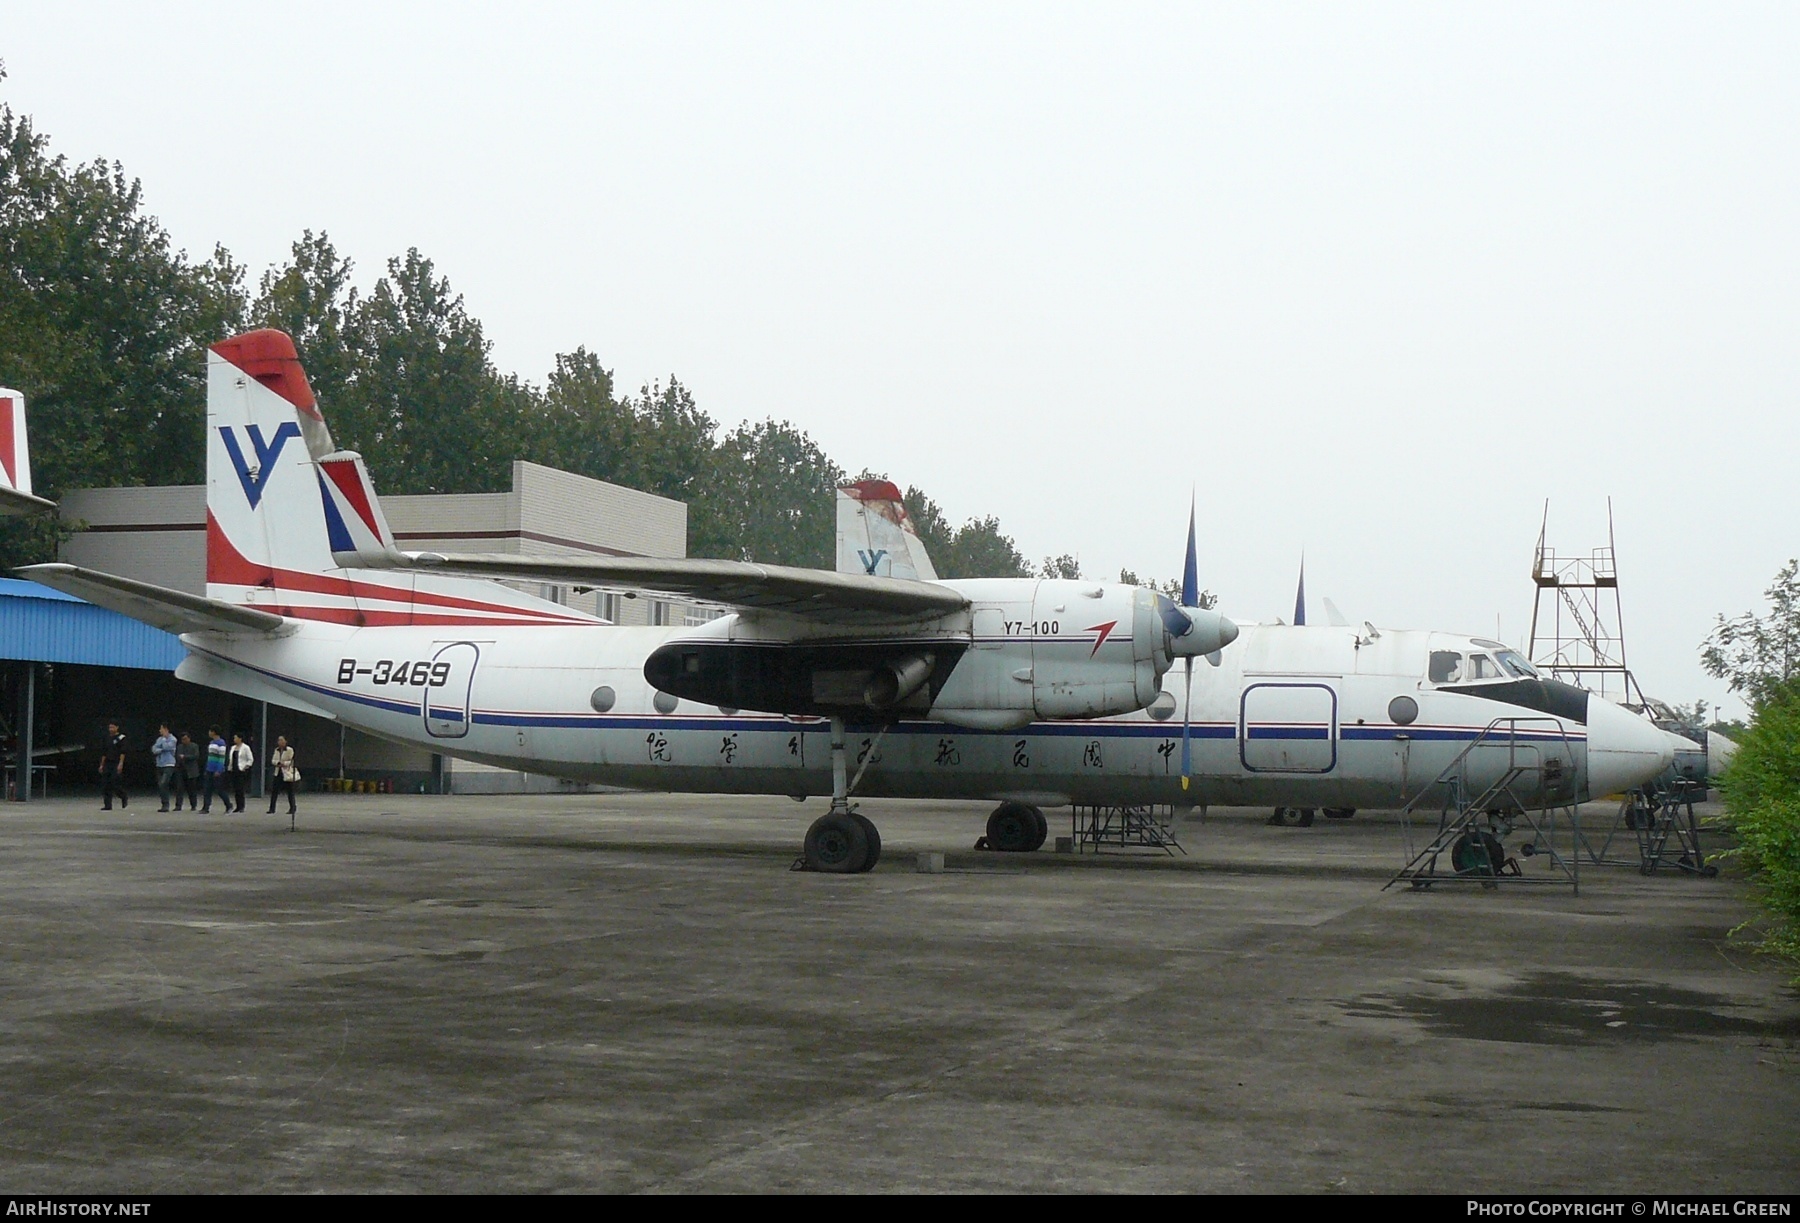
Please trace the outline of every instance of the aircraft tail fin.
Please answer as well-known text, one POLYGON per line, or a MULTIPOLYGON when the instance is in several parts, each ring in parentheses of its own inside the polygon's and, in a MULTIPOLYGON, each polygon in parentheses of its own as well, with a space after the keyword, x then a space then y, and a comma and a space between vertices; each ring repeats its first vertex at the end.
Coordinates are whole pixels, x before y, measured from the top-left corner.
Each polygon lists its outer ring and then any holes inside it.
POLYGON ((891 481, 870 479, 837 489, 837 544, 836 567, 838 572, 930 581, 937 581, 937 573, 907 512, 900 490, 891 481))
POLYGON ((433 575, 345 571, 361 557, 393 553, 394 538, 361 456, 337 449, 289 335, 266 328, 221 341, 210 347, 207 380, 207 591, 213 599, 299 618, 354 624, 593 624, 591 616, 489 581, 433 575))
POLYGON ((33 494, 29 449, 25 417, 25 398, 20 392, 0 387, 0 513, 12 514, 55 509, 54 503, 33 494))

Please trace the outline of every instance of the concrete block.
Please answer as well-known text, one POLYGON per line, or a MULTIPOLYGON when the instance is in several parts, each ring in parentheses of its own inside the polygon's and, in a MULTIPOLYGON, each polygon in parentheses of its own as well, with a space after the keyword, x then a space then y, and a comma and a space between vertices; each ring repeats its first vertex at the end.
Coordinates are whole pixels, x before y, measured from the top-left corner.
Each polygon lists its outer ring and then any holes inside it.
POLYGON ((1072 854, 1074 850, 1074 838, 1070 836, 1057 836, 1054 842, 1054 852, 1061 854, 1072 854))

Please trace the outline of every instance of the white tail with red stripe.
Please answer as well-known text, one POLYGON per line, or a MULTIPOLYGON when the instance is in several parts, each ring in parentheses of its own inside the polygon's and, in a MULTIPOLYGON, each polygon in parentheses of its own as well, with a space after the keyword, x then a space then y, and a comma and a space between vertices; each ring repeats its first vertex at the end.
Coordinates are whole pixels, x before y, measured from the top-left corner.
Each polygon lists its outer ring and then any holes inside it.
POLYGON ((938 577, 905 507, 902 494, 891 481, 871 478, 837 489, 837 572, 929 581, 936 581, 938 577))
POLYGON ((208 366, 208 593, 210 597, 297 618, 357 625, 400 624, 593 624, 592 617, 492 582, 460 578, 343 570, 332 553, 391 550, 394 542, 361 456, 336 449, 290 338, 280 331, 262 329, 212 345, 208 366))
POLYGON ((25 401, 21 392, 0 387, 0 479, 4 479, 4 487, 30 496, 33 492, 25 418, 25 401))

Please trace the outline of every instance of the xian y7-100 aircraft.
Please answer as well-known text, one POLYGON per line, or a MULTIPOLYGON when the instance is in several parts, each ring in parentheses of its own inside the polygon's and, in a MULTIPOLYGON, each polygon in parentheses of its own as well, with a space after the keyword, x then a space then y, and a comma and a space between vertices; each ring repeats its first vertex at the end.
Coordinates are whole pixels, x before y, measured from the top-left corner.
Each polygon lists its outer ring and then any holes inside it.
MULTIPOLYGON (((937 580, 891 484, 853 486, 840 496, 840 556, 853 558, 854 572, 828 572, 726 561, 405 553, 396 548, 360 455, 336 449, 288 335, 265 329, 214 344, 208 363, 208 593, 205 598, 65 565, 32 566, 29 577, 179 634, 188 651, 180 678, 305 711, 436 752, 576 780, 662 791, 831 796, 830 808, 804 834, 804 865, 839 874, 870 870, 881 852, 876 826, 850 805, 850 795, 986 799, 1001 804, 989 821, 990 840, 1002 848, 1035 849, 1045 838, 1042 806, 1079 802, 1262 802, 1306 792, 1322 805, 1391 806, 1503 713, 1558 725, 1578 791, 1600 795, 1655 775, 1668 761, 1660 731, 1578 690, 1535 679, 1435 683, 1425 675, 1426 640, 1397 635, 1340 650, 1322 638, 1291 657, 1274 644, 1237 663, 1239 626, 1196 603, 1192 524, 1183 602, 1138 587, 1071 580, 937 580), (700 627, 621 627, 498 584, 494 578, 658 591, 735 609, 700 627), (1162 683, 1177 659, 1186 664, 1179 700, 1162 683)), ((1495 654, 1458 637, 1463 657, 1495 654)))

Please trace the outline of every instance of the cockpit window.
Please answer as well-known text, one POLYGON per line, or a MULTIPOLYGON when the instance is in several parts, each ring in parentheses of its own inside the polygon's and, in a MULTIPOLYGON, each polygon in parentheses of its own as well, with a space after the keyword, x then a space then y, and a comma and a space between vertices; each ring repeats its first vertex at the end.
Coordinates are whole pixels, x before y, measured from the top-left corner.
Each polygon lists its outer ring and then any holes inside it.
POLYGON ((1458 651, 1434 650, 1430 655, 1428 678, 1430 682, 1438 684, 1459 682, 1463 677, 1462 656, 1458 651))
POLYGON ((1487 654, 1472 654, 1469 659, 1469 679, 1476 681, 1506 678, 1501 669, 1487 654))
POLYGON ((1514 650, 1503 650, 1497 655, 1502 666, 1516 678, 1536 678, 1538 674, 1533 666, 1514 650))

